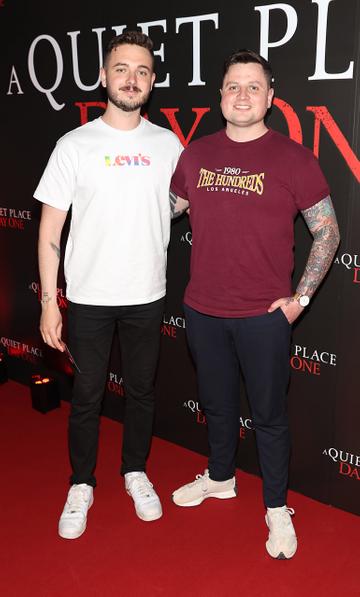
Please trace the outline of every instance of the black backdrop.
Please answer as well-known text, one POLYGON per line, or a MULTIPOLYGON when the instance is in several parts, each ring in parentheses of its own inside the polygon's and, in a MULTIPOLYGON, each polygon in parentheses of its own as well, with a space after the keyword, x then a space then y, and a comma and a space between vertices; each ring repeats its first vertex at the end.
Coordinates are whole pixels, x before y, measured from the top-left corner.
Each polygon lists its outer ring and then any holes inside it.
MULTIPOLYGON (((290 484, 293 489, 320 500, 360 514, 360 475, 358 363, 360 348, 359 309, 360 275, 359 236, 360 210, 358 187, 360 175, 359 154, 359 3, 354 0, 293 0, 280 4, 244 0, 239 3, 204 1, 171 6, 164 2, 154 2, 143 9, 111 3, 65 2, 55 4, 43 1, 0 0, 1 53, 0 58, 1 142, 2 187, 0 205, 1 250, 0 255, 0 343, 7 356, 11 377, 27 384, 32 373, 51 373, 58 379, 64 399, 70 399, 71 369, 62 356, 43 346, 38 330, 39 308, 39 278, 35 256, 40 209, 32 195, 56 140, 67 131, 101 114, 105 100, 97 84, 100 47, 124 28, 141 28, 152 36, 157 51, 156 66, 158 82, 147 110, 149 118, 157 124, 173 129, 184 143, 222 127, 218 92, 223 59, 237 47, 250 47, 269 57, 274 69, 276 98, 268 124, 314 150, 330 185, 342 236, 341 246, 329 275, 304 317, 295 326, 291 353, 292 379, 288 398, 293 437, 290 484)), ((206 427, 198 400, 195 375, 186 344, 181 298, 188 278, 191 234, 186 216, 172 224, 172 235, 168 258, 168 294, 162 334, 162 347, 157 380, 158 405, 155 434, 201 453, 207 453, 206 427)), ((104 408, 105 415, 121 420, 124 404, 120 355, 116 338, 108 374, 104 408)), ((238 467, 251 472, 258 472, 255 443, 246 396, 243 390, 238 467)), ((296 221, 295 284, 301 274, 312 241, 301 218, 296 221)), ((58 300, 66 322, 65 285, 62 272, 59 279, 58 300)))

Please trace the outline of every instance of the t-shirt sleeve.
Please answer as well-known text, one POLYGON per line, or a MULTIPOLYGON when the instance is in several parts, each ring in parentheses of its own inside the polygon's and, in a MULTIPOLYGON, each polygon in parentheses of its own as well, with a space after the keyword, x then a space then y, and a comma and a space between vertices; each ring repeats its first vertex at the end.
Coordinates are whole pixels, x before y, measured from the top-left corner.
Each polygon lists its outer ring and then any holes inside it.
POLYGON ((328 184, 317 160, 309 149, 299 146, 300 152, 298 158, 294 159, 293 163, 295 171, 293 176, 294 190, 294 197, 297 208, 301 211, 311 207, 329 195, 330 191, 328 184))
POLYGON ((186 175, 187 170, 186 166, 187 162, 187 150, 184 150, 181 154, 176 168, 173 174, 170 187, 173 192, 180 197, 184 199, 189 199, 188 195, 186 175))
POLYGON ((51 155, 49 160, 34 194, 36 199, 53 207, 66 211, 70 208, 74 196, 76 176, 76 156, 63 140, 59 140, 51 155))

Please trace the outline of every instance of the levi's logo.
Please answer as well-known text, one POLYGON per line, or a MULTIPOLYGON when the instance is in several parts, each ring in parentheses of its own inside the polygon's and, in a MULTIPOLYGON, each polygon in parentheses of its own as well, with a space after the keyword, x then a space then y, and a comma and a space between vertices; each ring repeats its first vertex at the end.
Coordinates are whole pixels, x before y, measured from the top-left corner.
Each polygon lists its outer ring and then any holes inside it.
POLYGON ((113 156, 105 155, 105 164, 107 167, 116 166, 150 166, 151 162, 150 156, 146 156, 139 153, 140 154, 129 156, 131 155, 121 155, 121 154, 113 156))

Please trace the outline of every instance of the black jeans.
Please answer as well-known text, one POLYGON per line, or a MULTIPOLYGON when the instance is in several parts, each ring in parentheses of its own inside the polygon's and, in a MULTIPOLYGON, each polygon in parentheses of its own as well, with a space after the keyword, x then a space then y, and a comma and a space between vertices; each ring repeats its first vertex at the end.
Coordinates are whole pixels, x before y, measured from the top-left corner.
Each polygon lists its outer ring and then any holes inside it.
POLYGON ((289 362, 291 327, 280 308, 271 314, 242 318, 224 318, 212 317, 198 312, 185 305, 186 327, 189 345, 196 365, 200 403, 206 417, 210 450, 209 465, 210 478, 219 481, 231 478, 234 474, 240 427, 240 408, 239 401, 240 379, 240 367, 243 373, 252 414, 253 426, 255 430, 261 471, 263 478, 264 503, 269 507, 285 506, 288 479, 289 441, 288 421, 286 409, 286 399, 290 368, 289 362))
POLYGON ((122 374, 126 399, 121 474, 133 471, 144 471, 151 441, 155 401, 154 396, 154 381, 159 352, 160 338, 160 330, 165 298, 148 304, 125 306, 97 306, 77 304, 69 302, 69 316, 68 321, 69 347, 82 373, 75 372, 73 393, 69 423, 69 449, 73 473, 70 480, 72 484, 86 483, 95 487, 96 481, 94 474, 96 463, 98 444, 99 420, 105 385, 113 336, 116 328, 120 339, 122 366, 122 374))

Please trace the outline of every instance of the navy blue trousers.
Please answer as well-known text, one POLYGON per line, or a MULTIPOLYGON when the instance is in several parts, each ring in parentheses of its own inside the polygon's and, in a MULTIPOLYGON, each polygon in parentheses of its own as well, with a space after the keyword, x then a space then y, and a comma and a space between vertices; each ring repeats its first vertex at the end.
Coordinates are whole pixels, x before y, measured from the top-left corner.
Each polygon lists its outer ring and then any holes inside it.
POLYGON ((234 475, 240 428, 240 369, 243 374, 255 432, 260 466, 263 479, 264 502, 267 507, 278 507, 286 504, 290 444, 286 403, 290 369, 289 362, 291 327, 281 309, 263 315, 243 318, 224 318, 209 316, 198 312, 184 305, 188 343, 196 365, 200 405, 206 417, 210 450, 209 463, 210 478, 219 481, 229 479, 234 475))

